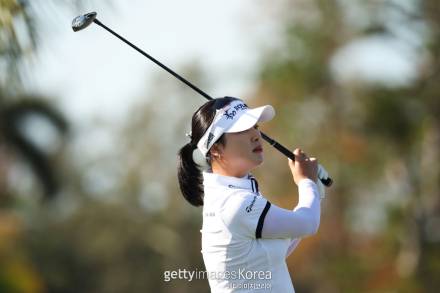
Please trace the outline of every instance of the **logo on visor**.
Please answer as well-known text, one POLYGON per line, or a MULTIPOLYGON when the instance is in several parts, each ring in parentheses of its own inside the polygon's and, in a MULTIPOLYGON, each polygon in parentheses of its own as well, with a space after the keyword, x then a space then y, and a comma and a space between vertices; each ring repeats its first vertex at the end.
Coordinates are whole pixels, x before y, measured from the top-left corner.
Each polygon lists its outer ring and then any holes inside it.
POLYGON ((226 116, 226 119, 233 119, 238 112, 238 111, 247 109, 248 108, 246 104, 239 104, 231 108, 227 109, 223 115, 226 116), (232 112, 229 112, 230 111, 232 112))
POLYGON ((206 147, 207 148, 208 148, 210 144, 214 137, 214 134, 211 132, 210 132, 207 140, 206 147))

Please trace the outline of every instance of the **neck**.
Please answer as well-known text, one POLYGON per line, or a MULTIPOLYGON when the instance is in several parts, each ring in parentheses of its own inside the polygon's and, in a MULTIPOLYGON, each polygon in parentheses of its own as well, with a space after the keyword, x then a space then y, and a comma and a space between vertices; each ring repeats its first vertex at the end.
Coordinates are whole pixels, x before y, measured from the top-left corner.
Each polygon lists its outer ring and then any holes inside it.
POLYGON ((212 166, 211 168, 213 173, 221 175, 226 176, 241 178, 245 176, 249 173, 249 170, 228 170, 230 169, 223 167, 225 166, 221 166, 218 162, 214 161, 213 163, 212 161, 212 166))

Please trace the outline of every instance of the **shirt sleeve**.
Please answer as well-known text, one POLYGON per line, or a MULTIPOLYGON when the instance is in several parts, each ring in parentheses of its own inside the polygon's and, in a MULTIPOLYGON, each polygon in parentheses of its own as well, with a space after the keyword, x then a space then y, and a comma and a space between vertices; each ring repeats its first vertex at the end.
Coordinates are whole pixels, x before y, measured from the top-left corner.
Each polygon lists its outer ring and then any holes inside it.
POLYGON ((311 235, 316 233, 318 229, 320 220, 320 195, 316 183, 309 179, 303 179, 298 183, 299 197, 299 201, 297 206, 292 210, 283 209, 273 204, 271 208, 268 212, 265 220, 265 224, 262 230, 262 238, 299 238, 307 235, 311 235))
POLYGON ((271 204, 267 199, 260 195, 257 195, 253 193, 245 193, 241 194, 234 194, 227 200, 220 211, 220 215, 224 223, 231 233, 247 238, 261 238, 262 230, 267 212, 269 211, 271 204))

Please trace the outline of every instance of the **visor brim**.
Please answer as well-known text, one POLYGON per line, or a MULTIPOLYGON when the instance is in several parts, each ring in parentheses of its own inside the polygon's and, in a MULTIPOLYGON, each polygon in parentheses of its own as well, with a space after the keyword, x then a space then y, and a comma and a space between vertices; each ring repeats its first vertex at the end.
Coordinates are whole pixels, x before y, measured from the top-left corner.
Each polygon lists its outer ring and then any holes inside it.
POLYGON ((234 133, 243 131, 247 130, 251 128, 256 124, 260 122, 266 122, 271 120, 275 116, 275 112, 274 108, 270 105, 267 105, 255 108, 246 110, 230 128, 225 131, 225 133, 234 133))

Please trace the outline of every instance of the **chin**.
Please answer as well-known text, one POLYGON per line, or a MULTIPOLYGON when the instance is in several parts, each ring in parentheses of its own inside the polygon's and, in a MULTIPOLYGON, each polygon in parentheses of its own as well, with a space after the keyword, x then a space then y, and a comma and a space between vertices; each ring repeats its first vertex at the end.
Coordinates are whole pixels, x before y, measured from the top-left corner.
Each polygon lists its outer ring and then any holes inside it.
POLYGON ((261 155, 252 154, 251 156, 244 157, 238 158, 240 159, 235 160, 235 167, 241 169, 252 170, 256 168, 262 164, 264 160, 263 156, 261 155))
POLYGON ((253 168, 255 168, 259 166, 264 162, 264 158, 263 155, 259 155, 259 156, 254 158, 252 161, 252 162, 254 166, 253 168))

